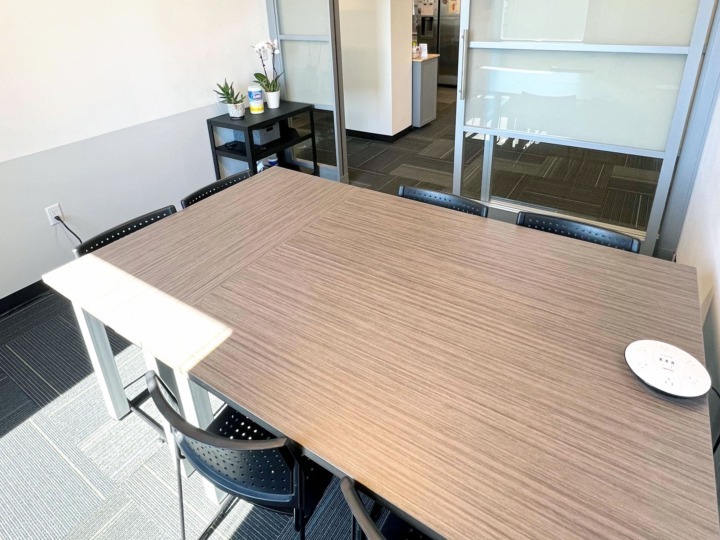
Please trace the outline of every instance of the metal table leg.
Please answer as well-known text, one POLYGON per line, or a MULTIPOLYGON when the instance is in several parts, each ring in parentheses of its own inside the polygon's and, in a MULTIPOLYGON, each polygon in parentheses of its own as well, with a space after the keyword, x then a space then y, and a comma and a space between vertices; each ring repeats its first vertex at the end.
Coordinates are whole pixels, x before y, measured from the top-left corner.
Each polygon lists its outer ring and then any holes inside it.
POLYGON ((73 306, 84 341, 97 378, 100 389, 109 414, 118 421, 130 412, 130 406, 126 397, 123 385, 115 359, 103 323, 85 311, 73 302, 73 306))

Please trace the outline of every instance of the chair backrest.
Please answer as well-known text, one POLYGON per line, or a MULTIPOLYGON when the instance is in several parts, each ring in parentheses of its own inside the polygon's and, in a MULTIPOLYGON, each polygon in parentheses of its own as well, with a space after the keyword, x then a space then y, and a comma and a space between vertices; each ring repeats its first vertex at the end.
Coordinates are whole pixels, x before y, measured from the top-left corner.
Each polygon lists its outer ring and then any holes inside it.
POLYGON ((253 440, 230 438, 234 433, 215 434, 191 425, 177 411, 171 402, 175 400, 171 392, 154 371, 148 371, 145 378, 150 396, 158 410, 172 428, 176 443, 182 454, 200 474, 222 490, 233 495, 264 506, 280 508, 297 508, 301 503, 299 495, 301 490, 302 474, 290 440, 284 437, 274 438, 266 433, 253 440))
POLYGON ((230 176, 212 183, 197 190, 181 200, 181 206, 184 209, 200 201, 224 190, 250 177, 248 171, 244 171, 230 176))
POLYGON ((386 539, 368 513, 360 498, 355 486, 355 482, 350 478, 346 476, 341 479, 341 490, 347 504, 351 511, 353 518, 353 539, 355 536, 355 522, 359 525, 368 540, 386 540, 386 539))
POLYGON ((83 242, 73 250, 76 257, 82 256, 114 242, 136 231, 146 227, 176 212, 174 204, 166 207, 153 211, 131 220, 95 236, 83 242))
POLYGON ((630 236, 591 225, 566 219, 539 214, 519 212, 516 221, 517 225, 578 239, 635 253, 639 253, 640 247, 640 241, 630 236))
POLYGON ((482 217, 487 217, 488 213, 488 208, 482 204, 467 198, 414 187, 400 186, 398 194, 401 197, 434 205, 482 217))

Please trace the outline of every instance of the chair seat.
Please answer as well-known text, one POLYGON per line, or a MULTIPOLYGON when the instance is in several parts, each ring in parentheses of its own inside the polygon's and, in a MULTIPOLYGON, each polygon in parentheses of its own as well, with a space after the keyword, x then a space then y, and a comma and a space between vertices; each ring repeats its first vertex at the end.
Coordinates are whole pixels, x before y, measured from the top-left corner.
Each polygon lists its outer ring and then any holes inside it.
MULTIPOLYGON (((277 496, 277 502, 281 504, 286 500, 290 503, 293 494, 292 471, 278 450, 271 450, 248 452, 234 452, 219 448, 211 447, 186 438, 181 447, 188 460, 213 482, 217 487, 233 495, 252 501, 258 492, 262 492, 265 499, 269 493, 277 496), (195 453, 203 457, 202 461, 193 458, 195 453)), ((207 432, 227 438, 242 440, 264 440, 277 438, 274 435, 241 413, 227 405, 206 429, 207 432)), ((305 514, 311 515, 331 479, 332 475, 303 456, 300 461, 306 477, 305 514)), ((286 510, 289 514, 294 511, 290 505, 286 510)))

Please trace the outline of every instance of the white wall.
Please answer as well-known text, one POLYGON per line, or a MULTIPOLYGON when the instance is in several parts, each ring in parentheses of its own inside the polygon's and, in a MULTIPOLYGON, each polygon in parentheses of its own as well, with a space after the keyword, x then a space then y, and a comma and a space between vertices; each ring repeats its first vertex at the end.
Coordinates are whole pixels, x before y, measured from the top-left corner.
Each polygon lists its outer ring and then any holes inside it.
POLYGON ((707 320, 713 324, 706 325, 705 339, 706 350, 709 354, 708 365, 713 371, 712 375, 715 381, 720 381, 720 367, 717 356, 720 349, 720 302, 720 290, 720 150, 717 145, 720 138, 720 101, 715 107, 708 131, 684 225, 677 251, 678 262, 696 267, 698 274, 699 293, 703 314, 707 313, 707 320))
POLYGON ((412 0, 340 0, 341 53, 342 51, 345 118, 346 129, 392 136, 411 125, 412 72, 411 55, 412 35, 412 0))
POLYGON ((0 0, 0 176, 0 299, 40 279, 41 274, 70 259, 72 242, 59 226, 48 226, 43 208, 59 201, 69 223, 83 239, 156 207, 177 202, 182 196, 214 179, 205 119, 223 112, 211 88, 225 77, 246 88, 258 66, 251 45, 269 35, 265 0, 202 2, 198 0, 182 0, 171 4, 158 0, 128 0, 124 2, 92 2, 88 0, 18 2, 0 0))
MULTIPOLYGON (((678 262, 696 267, 697 271, 703 328, 706 363, 715 387, 720 388, 720 149, 717 144, 720 139, 720 102, 716 102, 707 135, 677 251, 678 262)), ((714 440, 720 435, 720 402, 712 391, 709 395, 709 408, 714 440)), ((720 453, 716 457, 716 476, 720 479, 720 453)), ((718 483, 718 497, 720 500, 720 483, 718 483)))

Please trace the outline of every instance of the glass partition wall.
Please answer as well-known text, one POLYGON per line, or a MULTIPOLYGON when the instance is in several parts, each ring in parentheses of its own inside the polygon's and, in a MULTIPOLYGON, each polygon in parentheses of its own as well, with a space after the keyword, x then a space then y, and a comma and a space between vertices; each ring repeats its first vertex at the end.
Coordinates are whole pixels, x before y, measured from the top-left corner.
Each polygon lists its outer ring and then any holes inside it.
MULTIPOLYGON (((313 104, 315 108, 315 128, 318 160, 322 177, 347 182, 346 145, 342 95, 342 76, 337 11, 337 0, 267 0, 271 39, 277 39, 281 52, 279 59, 279 72, 284 73, 281 85, 281 97, 286 100, 313 104)), ((292 160, 298 165, 312 169, 310 141, 292 148, 292 160)), ((297 125, 297 120, 294 126, 301 129, 309 126, 297 125)))
POLYGON ((462 5, 459 75, 453 192, 482 200, 501 213, 527 209, 564 215, 618 229, 644 239, 643 252, 651 254, 656 240, 714 6, 714 0, 465 0, 462 5), (482 157, 470 159, 464 154, 482 140, 482 157))

